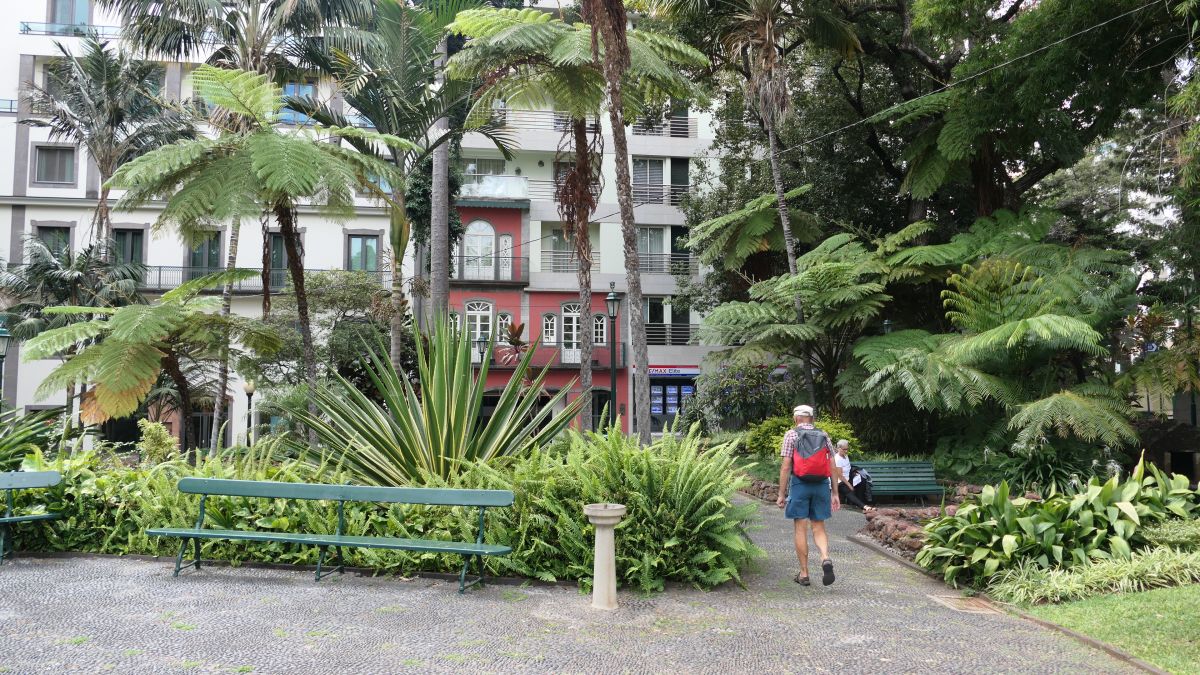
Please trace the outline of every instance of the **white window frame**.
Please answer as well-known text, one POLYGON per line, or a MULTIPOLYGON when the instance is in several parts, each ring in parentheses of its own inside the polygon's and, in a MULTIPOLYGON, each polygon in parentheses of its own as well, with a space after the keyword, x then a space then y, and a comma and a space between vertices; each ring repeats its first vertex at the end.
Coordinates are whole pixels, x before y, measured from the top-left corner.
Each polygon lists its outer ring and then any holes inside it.
POLYGON ((557 344, 557 315, 550 313, 542 315, 542 320, 541 341, 543 345, 552 346, 557 344))
POLYGON ((593 339, 595 345, 604 346, 608 345, 608 323, 609 319, 605 314, 594 314, 593 323, 593 339))

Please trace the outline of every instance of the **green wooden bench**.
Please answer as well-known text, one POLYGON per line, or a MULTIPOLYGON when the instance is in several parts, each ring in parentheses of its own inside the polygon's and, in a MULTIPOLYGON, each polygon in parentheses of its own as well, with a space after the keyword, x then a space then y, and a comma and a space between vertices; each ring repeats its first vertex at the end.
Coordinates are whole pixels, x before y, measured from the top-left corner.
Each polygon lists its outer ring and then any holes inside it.
POLYGON ((929 495, 943 496, 944 487, 937 482, 931 462, 923 461, 908 462, 900 461, 890 461, 888 462, 853 462, 853 466, 866 469, 871 476, 873 493, 877 498, 881 496, 914 496, 923 499, 929 495))
POLYGON ((0 489, 4 489, 6 494, 4 515, 0 520, 0 564, 2 564, 7 551, 12 552, 13 547, 9 537, 11 525, 26 522, 58 519, 61 515, 57 513, 13 514, 14 503, 13 494, 15 490, 46 488, 58 485, 62 479, 57 471, 43 471, 41 472, 0 472, 0 489))
POLYGON ((150 536, 177 537, 182 539, 173 574, 179 576, 189 539, 193 542, 195 559, 187 565, 200 569, 202 539, 291 543, 319 547, 316 582, 333 572, 322 572, 328 547, 336 549, 338 565, 335 571, 341 573, 344 569, 343 547, 422 551, 462 555, 463 559, 459 592, 463 593, 467 587, 483 583, 484 573, 483 556, 507 555, 512 547, 483 543, 486 508, 511 506, 514 498, 512 491, 429 488, 405 488, 193 478, 182 478, 177 485, 180 492, 200 495, 199 514, 194 528, 158 528, 145 531, 150 536), (344 506, 346 502, 394 503, 467 507, 478 508, 478 530, 475 542, 465 542, 352 535, 345 533, 344 506), (211 495, 271 499, 337 501, 337 531, 333 534, 210 529, 204 527, 206 501, 211 495), (468 584, 466 576, 473 557, 478 562, 479 576, 468 584))

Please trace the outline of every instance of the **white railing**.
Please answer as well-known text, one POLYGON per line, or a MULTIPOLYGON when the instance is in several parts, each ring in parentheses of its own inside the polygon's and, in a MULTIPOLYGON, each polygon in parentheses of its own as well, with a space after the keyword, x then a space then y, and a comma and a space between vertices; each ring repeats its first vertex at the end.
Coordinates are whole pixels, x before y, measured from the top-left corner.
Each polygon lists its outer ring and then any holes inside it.
POLYGON ((529 180, 522 176, 508 175, 464 174, 463 181, 459 191, 459 197, 476 198, 529 199, 530 195, 529 180))

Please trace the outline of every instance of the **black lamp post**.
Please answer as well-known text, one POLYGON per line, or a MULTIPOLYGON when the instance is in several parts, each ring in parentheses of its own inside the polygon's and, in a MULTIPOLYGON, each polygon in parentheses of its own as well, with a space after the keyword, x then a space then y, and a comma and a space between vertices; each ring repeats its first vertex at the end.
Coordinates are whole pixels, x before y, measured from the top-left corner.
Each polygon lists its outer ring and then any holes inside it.
POLYGON ((882 328, 883 334, 890 334, 893 330, 894 326, 894 322, 889 319, 885 319, 882 323, 882 328))
POLYGON ((247 447, 253 447, 253 413, 252 402, 256 387, 253 379, 245 381, 243 385, 243 389, 246 394, 248 407, 247 410, 247 447))
POLYGON ((11 335, 4 322, 0 319, 0 403, 3 403, 4 369, 4 363, 11 341, 11 335))
POLYGON ((487 348, 487 342, 482 335, 478 335, 476 342, 479 359, 479 363, 482 365, 484 361, 485 355, 487 348))
POLYGON ((616 322, 620 306, 620 299, 615 290, 615 282, 610 282, 610 291, 606 298, 606 304, 609 321, 609 334, 608 338, 610 353, 610 382, 609 421, 615 421, 617 401, 617 361, 616 357, 618 345, 616 329, 616 322))

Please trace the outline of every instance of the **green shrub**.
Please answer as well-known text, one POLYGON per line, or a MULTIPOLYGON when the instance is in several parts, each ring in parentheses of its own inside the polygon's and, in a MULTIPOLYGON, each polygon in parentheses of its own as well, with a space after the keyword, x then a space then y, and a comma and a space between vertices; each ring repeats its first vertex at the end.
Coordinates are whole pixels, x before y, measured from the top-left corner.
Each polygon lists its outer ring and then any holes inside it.
POLYGON ((1070 567, 1098 559, 1128 558, 1134 547, 1147 543, 1139 529, 1144 525, 1176 517, 1188 518, 1196 509, 1196 494, 1189 489, 1186 476, 1169 477, 1155 467, 1141 463, 1124 483, 1114 477, 1104 482, 1094 477, 1076 494, 1053 493, 1042 502, 1023 498, 1009 499, 1009 485, 986 486, 979 496, 959 506, 955 514, 935 518, 926 525, 927 543, 916 556, 917 563, 942 574, 947 582, 982 585, 997 573, 1027 562, 1043 568, 1070 567))
MULTIPOLYGON (((586 502, 619 502, 628 505, 628 514, 618 530, 617 565, 620 582, 643 592, 661 590, 667 580, 708 588, 740 577, 740 570, 762 553, 743 535, 756 506, 733 504, 734 493, 746 480, 733 470, 728 447, 704 448, 696 432, 680 439, 670 434, 645 449, 621 433, 579 435, 572 431, 565 449, 494 459, 492 465, 477 462, 456 478, 422 477, 424 484, 471 488, 511 489, 516 495, 513 508, 489 510, 485 540, 513 546, 513 554, 487 560, 491 573, 555 580, 589 580, 592 573, 592 529, 581 511, 586 502)), ((145 528, 190 525, 197 516, 198 496, 179 493, 175 485, 182 476, 197 476, 259 480, 340 483, 348 476, 334 467, 281 456, 279 442, 265 441, 252 448, 232 448, 193 467, 178 458, 154 466, 124 467, 88 450, 49 459, 37 452, 26 460, 24 470, 58 469, 66 479, 52 490, 20 492, 21 508, 60 511, 64 519, 16 529, 18 549, 174 556, 180 542, 144 535, 145 528)), ((351 503, 345 509, 348 532, 369 536, 473 540, 477 511, 459 508, 351 503)), ((255 499, 213 496, 207 500, 207 526, 232 529, 285 529, 304 532, 333 532, 337 524, 336 503, 255 499)), ((462 562, 457 557, 416 552, 346 549, 347 564, 400 573, 419 571, 457 572, 462 562)), ((318 550, 294 545, 213 541, 203 545, 206 559, 315 564, 318 550)))
POLYGON ((26 414, 22 414, 16 410, 7 410, 0 413, 0 471, 15 470, 26 455, 48 445, 56 434, 57 418, 63 413, 61 408, 26 414))
POLYGON ((1150 545, 1160 547, 1170 547, 1188 550, 1200 550, 1200 519, 1180 520, 1176 519, 1150 525, 1143 529, 1142 536, 1150 545))
MULTIPOLYGON (((795 426, 793 418, 783 416, 769 418, 751 426, 745 437, 745 451, 761 458, 777 457, 780 451, 784 435, 795 426)), ((846 439, 850 441, 852 449, 859 449, 858 440, 849 424, 830 416, 818 416, 814 425, 826 432, 834 443, 841 439, 846 439)))
POLYGON ((162 423, 151 421, 147 419, 139 419, 137 423, 141 436, 136 446, 141 463, 149 465, 156 465, 177 457, 179 452, 178 441, 162 423))
POLYGON ((1200 552, 1159 547, 1131 553, 1129 558, 1100 560, 1087 565, 1070 568, 1045 568, 1028 561, 998 574, 988 589, 988 594, 999 601, 1024 604, 1055 603, 1082 599, 1103 594, 1137 592, 1163 587, 1200 583, 1200 552))

